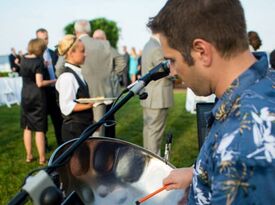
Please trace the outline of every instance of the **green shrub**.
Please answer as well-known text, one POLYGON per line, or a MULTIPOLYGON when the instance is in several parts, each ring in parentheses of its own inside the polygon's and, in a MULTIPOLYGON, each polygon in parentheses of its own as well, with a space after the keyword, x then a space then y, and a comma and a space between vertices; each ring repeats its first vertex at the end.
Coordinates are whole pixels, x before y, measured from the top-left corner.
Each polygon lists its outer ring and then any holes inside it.
POLYGON ((0 77, 8 77, 10 72, 0 72, 0 77))
MULTIPOLYGON (((107 38, 112 46, 112 47, 117 48, 117 43, 119 39, 119 34, 120 30, 118 27, 116 22, 114 21, 109 20, 105 18, 98 18, 89 21, 91 25, 92 31, 92 32, 98 29, 99 29, 103 30, 106 34, 107 38)), ((74 25, 75 21, 73 22, 68 24, 64 29, 65 34, 73 34, 74 32, 74 25)))

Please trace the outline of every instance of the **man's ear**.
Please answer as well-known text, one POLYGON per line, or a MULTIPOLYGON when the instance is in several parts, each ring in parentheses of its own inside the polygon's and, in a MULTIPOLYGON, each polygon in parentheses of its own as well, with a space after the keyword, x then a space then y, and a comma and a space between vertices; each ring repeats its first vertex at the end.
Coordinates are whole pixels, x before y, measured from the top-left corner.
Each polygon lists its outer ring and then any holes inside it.
POLYGON ((193 42, 193 46, 192 50, 194 55, 195 55, 196 60, 200 61, 203 66, 209 67, 211 65, 213 56, 212 49, 212 45, 208 42, 202 39, 195 39, 193 42))

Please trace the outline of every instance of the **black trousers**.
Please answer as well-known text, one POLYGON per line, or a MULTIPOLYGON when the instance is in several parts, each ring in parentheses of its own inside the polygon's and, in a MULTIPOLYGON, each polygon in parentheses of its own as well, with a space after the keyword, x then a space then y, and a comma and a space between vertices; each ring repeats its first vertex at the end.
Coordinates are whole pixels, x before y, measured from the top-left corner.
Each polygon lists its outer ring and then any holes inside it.
POLYGON ((90 124, 89 123, 77 122, 72 121, 68 122, 64 122, 62 126, 62 138, 63 142, 65 142, 75 138, 78 138, 81 134, 90 124))
POLYGON ((60 109, 57 103, 55 87, 47 87, 46 90, 47 108, 47 116, 50 116, 51 118, 54 129, 57 145, 61 145, 62 143, 62 134, 61 132, 62 128, 62 124, 63 120, 60 109))

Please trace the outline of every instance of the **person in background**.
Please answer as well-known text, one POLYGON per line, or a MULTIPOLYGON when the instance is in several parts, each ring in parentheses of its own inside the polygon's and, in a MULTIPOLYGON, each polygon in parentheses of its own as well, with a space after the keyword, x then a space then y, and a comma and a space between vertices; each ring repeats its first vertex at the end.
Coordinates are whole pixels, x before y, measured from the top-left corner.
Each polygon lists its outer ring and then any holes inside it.
MULTIPOLYGON (((110 77, 112 89, 113 95, 113 97, 118 97, 119 93, 120 95, 121 87, 120 89, 119 75, 116 74, 114 70, 113 70, 110 77)), ((96 29, 93 34, 93 38, 99 40, 108 41, 107 36, 106 38, 106 33, 102 30, 100 29, 96 29)), ((116 49, 112 47, 111 47, 113 55, 116 56, 120 56, 122 58, 124 57, 120 55, 116 49)))
POLYGON ((248 33, 248 37, 249 47, 250 51, 254 53, 256 52, 260 55, 266 55, 266 59, 268 56, 267 52, 259 50, 262 45, 262 41, 259 36, 257 32, 253 31, 249 31, 248 33))
POLYGON ((103 30, 99 29, 98 29, 94 31, 93 36, 94 39, 103 40, 107 40, 106 34, 103 30))
POLYGON ((46 100, 45 92, 44 87, 55 84, 56 80, 43 80, 43 73, 44 65, 42 57, 45 50, 46 46, 43 40, 39 39, 32 39, 28 45, 28 54, 24 56, 21 60, 21 71, 23 83, 22 91, 21 110, 21 127, 24 131, 23 135, 26 152, 26 162, 28 163, 33 161, 32 146, 32 132, 35 132, 35 138, 39 156, 39 165, 46 165, 45 144, 45 134, 47 130, 46 100))
POLYGON ((270 62, 270 64, 271 68, 275 70, 275 50, 273 50, 270 54, 269 58, 270 62))
MULTIPOLYGON (((47 116, 50 116, 54 128, 57 145, 61 145, 62 143, 61 126, 62 128, 62 118, 60 109, 57 103, 56 93, 54 85, 50 85, 45 88, 46 93, 47 107, 47 116)), ((43 69, 44 79, 50 80, 54 80, 56 79, 55 70, 55 65, 58 59, 58 57, 56 53, 52 50, 47 47, 43 55, 43 56, 45 67, 44 71, 43 69)), ((48 46, 49 40, 48 32, 45 28, 41 28, 36 31, 36 37, 45 41, 46 46, 48 46)))
POLYGON ((136 75, 136 79, 139 79, 141 77, 142 67, 142 50, 139 50, 138 54, 137 65, 137 70, 138 70, 136 75))
POLYGON ((14 72, 20 73, 20 67, 16 62, 17 57, 18 59, 18 54, 17 56, 15 48, 11 48, 11 54, 9 56, 9 60, 11 71, 14 72))
POLYGON ((191 88, 196 95, 207 96, 213 93, 217 96, 218 100, 207 119, 210 130, 193 167, 174 169, 163 182, 167 186, 167 190, 176 189, 186 189, 191 185, 187 204, 195 204, 199 205, 206 204, 218 205, 223 204, 273 204, 275 200, 275 151, 275 99, 274 94, 275 74, 268 69, 268 62, 266 56, 259 53, 252 53, 249 49, 244 11, 239 0, 198 0, 194 1, 186 0, 169 0, 155 17, 151 18, 148 24, 153 33, 160 35, 160 40, 165 59, 171 60, 170 69, 176 71, 187 87, 191 88))
POLYGON ((262 42, 257 32, 253 31, 249 31, 248 33, 248 37, 249 45, 251 51, 256 51, 261 47, 262 43, 262 42))
POLYGON ((81 69, 80 65, 84 64, 85 58, 85 49, 84 45, 81 40, 77 39, 77 37, 73 35, 65 35, 58 45, 58 51, 59 55, 64 56, 65 60, 65 69, 63 73, 58 77, 56 84, 56 89, 58 93, 59 97, 58 98, 61 111, 63 115, 62 134, 62 138, 63 142, 79 137, 82 132, 90 125, 93 123, 93 114, 92 109, 93 105, 92 103, 82 104, 75 102, 75 99, 84 98, 89 98, 89 90, 88 86, 81 73, 81 69))
POLYGON ((122 76, 123 76, 123 86, 126 87, 130 84, 129 72, 129 68, 130 56, 127 49, 127 46, 123 46, 123 53, 125 54, 123 54, 126 64, 125 68, 124 68, 122 76))
MULTIPOLYGON (((110 78, 112 89, 113 96, 114 98, 118 97, 119 94, 121 89, 120 88, 119 80, 118 76, 114 70, 113 70, 110 76, 110 78)), ((115 138, 115 118, 114 114, 109 117, 110 123, 109 125, 105 127, 105 135, 103 136, 115 138)), ((104 31, 100 29, 98 29, 94 31, 93 36, 94 39, 101 40, 105 41, 108 40, 104 31)), ((111 108, 113 104, 112 100, 111 102, 106 103, 106 109, 105 113, 109 111, 111 108)), ((120 55, 117 50, 112 47, 112 52, 114 56, 118 56, 120 55)), ((120 57, 123 58, 123 56, 120 57)))
MULTIPOLYGON (((113 98, 113 93, 110 78, 113 71, 117 74, 122 73, 125 67, 125 63, 124 58, 119 55, 115 57, 109 42, 105 40, 100 40, 94 39, 89 36, 91 33, 91 29, 90 22, 86 20, 77 20, 74 25, 75 33, 78 38, 82 41, 86 49, 86 57, 84 63, 81 67, 81 72, 89 87, 89 93, 92 98, 96 97, 113 98)), ((98 121, 102 118, 106 111, 106 104, 102 103, 103 104, 98 104, 93 108, 94 118, 95 121, 98 121)), ((101 136, 105 136, 105 132, 104 127, 100 127, 98 134, 101 136)), ((63 71, 62 63, 57 62, 59 66, 58 69, 61 74, 63 71)))
POLYGON ((131 80, 131 84, 132 83, 136 81, 136 75, 138 71, 137 65, 138 67, 138 57, 136 51, 134 47, 132 47, 130 54, 129 70, 129 75, 131 80))
MULTIPOLYGON (((15 61, 14 61, 16 65, 20 67, 20 63, 22 58, 24 54, 22 50, 21 49, 18 53, 18 55, 16 57, 15 61)), ((20 73, 19 72, 19 74, 20 74, 20 73)))
MULTIPOLYGON (((143 108, 143 146, 154 153, 160 155, 161 144, 165 128, 165 124, 168 113, 168 108, 172 106, 174 101, 173 98, 173 81, 169 76, 158 80, 150 82, 145 88, 144 92, 148 93, 148 97, 145 99, 140 101, 141 105, 143 108)), ((162 62, 164 58, 159 39, 158 35, 153 35, 145 45, 143 49, 142 58, 141 74, 143 75, 149 72, 153 68, 162 62)))

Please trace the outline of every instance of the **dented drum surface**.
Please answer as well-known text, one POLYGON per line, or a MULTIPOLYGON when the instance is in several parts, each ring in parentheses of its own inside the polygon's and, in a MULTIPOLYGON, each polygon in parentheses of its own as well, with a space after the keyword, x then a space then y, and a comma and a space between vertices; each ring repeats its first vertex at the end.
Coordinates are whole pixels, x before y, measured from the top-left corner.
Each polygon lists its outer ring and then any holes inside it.
MULTIPOLYGON (((149 194, 162 186, 162 179, 167 176, 174 167, 170 164, 166 164, 162 158, 139 146, 117 139, 101 137, 91 137, 86 141, 75 151, 73 155, 64 166, 57 169, 65 195, 68 196, 72 191, 76 191, 84 204, 99 205, 134 205, 136 200, 149 194)), ((145 205, 178 205, 184 194, 181 190, 173 191, 167 191, 165 190, 142 204, 145 205)), ((50 166, 56 158, 73 143, 77 139, 74 139, 62 145, 55 150, 49 161, 50 166)))

